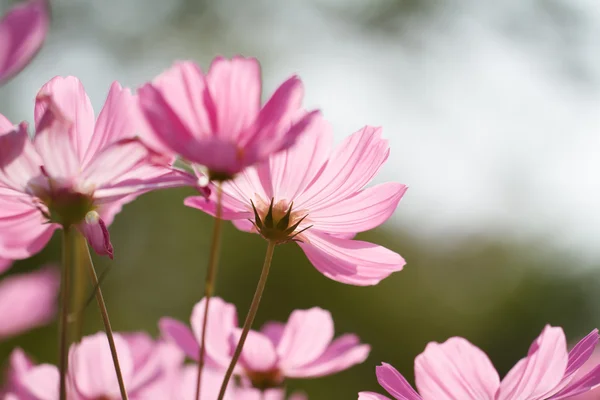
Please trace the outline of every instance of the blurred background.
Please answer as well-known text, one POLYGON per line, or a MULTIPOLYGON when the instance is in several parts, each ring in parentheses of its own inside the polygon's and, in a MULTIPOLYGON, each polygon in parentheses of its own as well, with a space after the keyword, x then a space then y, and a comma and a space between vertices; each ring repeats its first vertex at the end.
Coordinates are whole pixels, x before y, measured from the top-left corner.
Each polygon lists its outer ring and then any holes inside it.
MULTIPOLYGON (((355 332, 373 349, 366 363, 334 376, 310 381, 290 381, 289 388, 304 390, 312 400, 354 398, 359 390, 378 390, 374 367, 383 361, 393 364, 412 381, 413 361, 429 341, 442 341, 453 335, 464 336, 485 350, 503 375, 522 356, 546 323, 563 326, 573 342, 599 325, 600 225, 600 7, 595 0, 507 0, 500 2, 460 0, 169 0, 52 0, 54 18, 47 43, 32 64, 0 90, 0 112, 14 122, 32 119, 34 97, 40 86, 55 75, 75 75, 82 80, 98 112, 113 80, 135 88, 182 58, 196 60, 205 70, 215 54, 258 56, 263 66, 265 97, 287 76, 298 73, 306 84, 306 107, 319 107, 334 126, 338 141, 366 124, 383 126, 392 154, 376 181, 398 181, 411 186, 393 218, 379 229, 358 236, 387 246, 407 258, 407 266, 374 288, 351 287, 329 280, 314 269, 296 245, 279 246, 256 326, 268 320, 286 320, 292 309, 319 306, 332 311, 338 333, 355 332)), ((116 261, 96 258, 97 269, 112 268, 103 285, 114 328, 120 331, 146 330, 156 335, 158 318, 168 315, 187 321, 193 306, 201 298, 212 219, 181 204, 189 189, 149 193, 126 207, 110 228, 116 261)), ((257 236, 243 233, 227 225, 216 294, 237 305, 241 320, 250 303, 267 244, 257 236)), ((2 361, 18 345, 41 361, 56 361, 56 327, 52 325, 0 343, 2 361)), ((48 248, 32 259, 18 262, 10 273, 34 269, 48 261, 60 261, 57 236, 48 248)), ((85 333, 94 333, 102 327, 94 302, 86 310, 85 333)), ((15 2, 0 0, 2 13, 15 2)))

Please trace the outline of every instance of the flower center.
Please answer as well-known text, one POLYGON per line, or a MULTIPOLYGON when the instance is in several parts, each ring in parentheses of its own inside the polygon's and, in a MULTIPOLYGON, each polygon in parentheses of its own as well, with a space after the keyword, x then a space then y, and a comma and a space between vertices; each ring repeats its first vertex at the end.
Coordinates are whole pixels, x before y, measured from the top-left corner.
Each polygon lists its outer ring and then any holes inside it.
POLYGON ((280 370, 275 368, 271 370, 265 371, 250 371, 246 370, 246 375, 250 380, 252 382, 252 386, 259 389, 264 391, 264 390, 277 387, 283 383, 284 377, 280 370))
POLYGON ((61 224, 64 228, 82 222, 88 213, 95 210, 93 194, 93 188, 78 187, 71 182, 54 179, 50 177, 43 170, 43 175, 31 180, 28 185, 28 191, 40 200, 40 210, 45 217, 51 222, 61 224))
POLYGON ((253 223, 258 232, 267 240, 272 241, 278 244, 285 243, 291 241, 302 241, 300 234, 310 227, 310 226, 297 230, 300 224, 304 221, 308 214, 301 210, 293 211, 293 202, 289 203, 285 200, 281 200, 276 203, 273 198, 269 204, 259 198, 257 198, 257 204, 251 201, 255 217, 253 223))

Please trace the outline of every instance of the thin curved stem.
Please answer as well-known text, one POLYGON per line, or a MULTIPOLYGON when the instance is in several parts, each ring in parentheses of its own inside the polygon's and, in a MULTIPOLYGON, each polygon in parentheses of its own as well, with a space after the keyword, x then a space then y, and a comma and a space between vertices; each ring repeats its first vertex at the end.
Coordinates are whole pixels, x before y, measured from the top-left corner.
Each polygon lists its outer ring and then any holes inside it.
POLYGON ((67 391, 66 382, 68 367, 68 321, 70 297, 70 277, 72 266, 71 228, 67 227, 63 227, 62 246, 63 269, 61 275, 61 302, 59 326, 59 391, 59 396, 60 400, 67 400, 67 391))
POLYGON ((199 356, 198 371, 196 385, 196 400, 200 400, 201 386, 201 381, 203 369, 205 362, 205 344, 209 310, 209 304, 214 290, 221 238, 222 216, 222 188, 221 183, 217 183, 216 216, 213 228, 212 239, 209 256, 208 268, 205 280, 205 304, 204 315, 202 325, 202 331, 199 352, 199 356))
POLYGON ((276 243, 272 241, 269 241, 261 274, 248 314, 244 323, 241 335, 232 359, 227 370, 219 392, 218 400, 223 400, 227 387, 229 381, 233 373, 236 364, 240 356, 246 339, 256 316, 264 290, 268 276, 276 243))
POLYGON ((120 366, 112 329, 99 281, 95 269, 90 251, 86 240, 86 246, 89 262, 87 264, 89 268, 89 273, 92 280, 92 284, 96 288, 95 292, 97 301, 99 306, 103 321, 108 341, 119 386, 121 394, 122 400, 128 400, 128 397, 123 377, 120 366))

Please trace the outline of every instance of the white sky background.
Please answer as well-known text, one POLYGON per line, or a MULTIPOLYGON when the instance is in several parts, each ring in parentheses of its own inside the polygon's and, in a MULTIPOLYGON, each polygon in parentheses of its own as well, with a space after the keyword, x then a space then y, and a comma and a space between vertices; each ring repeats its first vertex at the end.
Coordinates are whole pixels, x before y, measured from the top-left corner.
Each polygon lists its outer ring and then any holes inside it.
POLYGON ((74 74, 81 79, 98 110, 113 79, 134 87, 153 77, 177 58, 198 59, 205 68, 215 53, 257 55, 263 62, 268 94, 290 73, 299 73, 306 85, 306 105, 321 108, 335 128, 339 139, 366 124, 383 126, 392 148, 391 157, 379 180, 397 180, 411 186, 393 221, 422 235, 453 235, 477 232, 503 232, 521 236, 542 235, 585 258, 600 260, 600 50, 600 2, 589 0, 518 1, 447 0, 425 19, 399 21, 399 32, 372 32, 335 16, 335 10, 346 6, 358 13, 369 13, 367 5, 381 0, 246 1, 220 0, 213 14, 192 19, 184 26, 172 27, 169 35, 160 36, 153 29, 171 19, 178 2, 153 0, 106 1, 60 0, 55 3, 56 19, 51 36, 39 57, 22 75, 0 90, 0 104, 12 120, 31 119, 33 98, 40 86, 52 76, 74 74), (117 51, 106 37, 107 31, 115 41, 125 41, 147 32, 146 40, 132 42, 136 49, 135 55, 117 51), (209 29, 216 21, 223 26, 216 36, 209 29))

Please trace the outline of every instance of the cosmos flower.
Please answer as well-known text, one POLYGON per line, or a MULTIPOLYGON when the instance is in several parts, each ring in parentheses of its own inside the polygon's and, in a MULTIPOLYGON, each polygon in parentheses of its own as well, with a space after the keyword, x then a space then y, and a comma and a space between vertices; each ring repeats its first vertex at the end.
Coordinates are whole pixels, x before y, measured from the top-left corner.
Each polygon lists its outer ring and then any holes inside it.
MULTIPOLYGON (((236 373, 244 378, 255 388, 265 389, 277 387, 287 378, 312 378, 333 374, 365 361, 370 350, 369 345, 361 344, 357 335, 345 334, 334 340, 334 326, 330 313, 319 308, 313 308, 308 310, 297 310, 292 313, 286 324, 274 322, 267 323, 260 331, 250 331, 240 359, 236 367, 236 373)), ((241 332, 238 327, 235 307, 216 297, 210 301, 206 345, 207 365, 215 369, 225 370, 230 362, 241 332)), ((194 307, 191 318, 192 330, 180 322, 167 317, 160 320, 161 335, 175 343, 192 359, 198 360, 198 344, 200 340, 205 298, 194 307)))
MULTIPOLYGON (((173 379, 173 373, 177 374, 183 362, 183 354, 173 346, 162 342, 153 341, 144 334, 115 334, 115 342, 124 378, 130 399, 137 400, 160 399, 162 394, 168 393, 167 388, 176 383, 173 379)), ((68 388, 68 398, 74 400, 119 399, 120 393, 112 358, 107 344, 107 339, 104 332, 85 337, 79 344, 72 344, 69 355, 68 388)), ((11 356, 7 382, 4 392, 9 394, 5 399, 31 400, 55 400, 59 398, 59 372, 56 366, 48 364, 34 365, 20 349, 16 349, 11 356)))
POLYGON ((107 228, 124 203, 131 201, 138 195, 151 189, 194 184, 195 177, 159 163, 151 151, 136 136, 136 120, 133 116, 134 99, 128 90, 122 89, 117 82, 112 85, 105 104, 97 119, 82 85, 75 77, 56 77, 42 87, 36 99, 35 112, 36 133, 32 140, 28 135, 25 122, 16 127, 0 114, 0 254, 7 258, 18 259, 29 257, 43 248, 58 227, 77 227, 97 253, 112 257, 113 251, 107 228))
POLYGON ((48 29, 50 21, 47 0, 31 0, 15 6, 6 13, 0 21, 0 84, 4 82, 26 66, 41 47, 45 39, 48 29))
MULTIPOLYGON (((365 188, 377 173, 390 154, 387 140, 382 139, 380 128, 366 127, 348 137, 336 148, 332 150, 333 134, 330 125, 320 117, 315 117, 295 146, 271 157, 268 162, 246 169, 233 180, 223 183, 223 218, 232 221, 239 229, 260 233, 265 239, 279 243, 296 241, 316 268, 326 276, 340 282, 356 285, 374 285, 395 271, 401 270, 405 263, 400 255, 376 244, 352 239, 356 233, 373 229, 387 220, 395 210, 407 187, 403 184, 391 182, 365 188)), ((200 196, 187 198, 185 204, 214 215, 216 199, 214 189, 209 201, 200 196)))
MULTIPOLYGON (((508 373, 502 381, 489 359, 481 350, 464 339, 458 337, 452 338, 441 344, 433 342, 428 344, 424 352, 415 359, 415 370, 417 393, 400 373, 390 365, 384 363, 376 369, 377 377, 380 384, 395 400, 553 400, 566 399, 585 392, 600 384, 600 365, 597 365, 581 378, 575 378, 578 371, 590 357, 599 339, 598 330, 593 331, 568 352, 564 333, 561 328, 546 326, 539 337, 533 342, 526 357, 520 360, 508 373)), ((384 400, 389 398, 373 392, 361 392, 358 400, 384 400)))
POLYGON ((285 81, 261 108, 261 87, 260 64, 253 58, 234 57, 230 60, 218 56, 212 63, 207 74, 203 73, 197 65, 191 62, 177 63, 154 80, 139 89, 139 106, 153 135, 148 140, 155 149, 178 155, 192 164, 206 168, 210 180, 227 180, 251 165, 267 159, 271 155, 292 145, 316 113, 309 113, 298 119, 303 95, 302 82, 294 76, 285 81))

